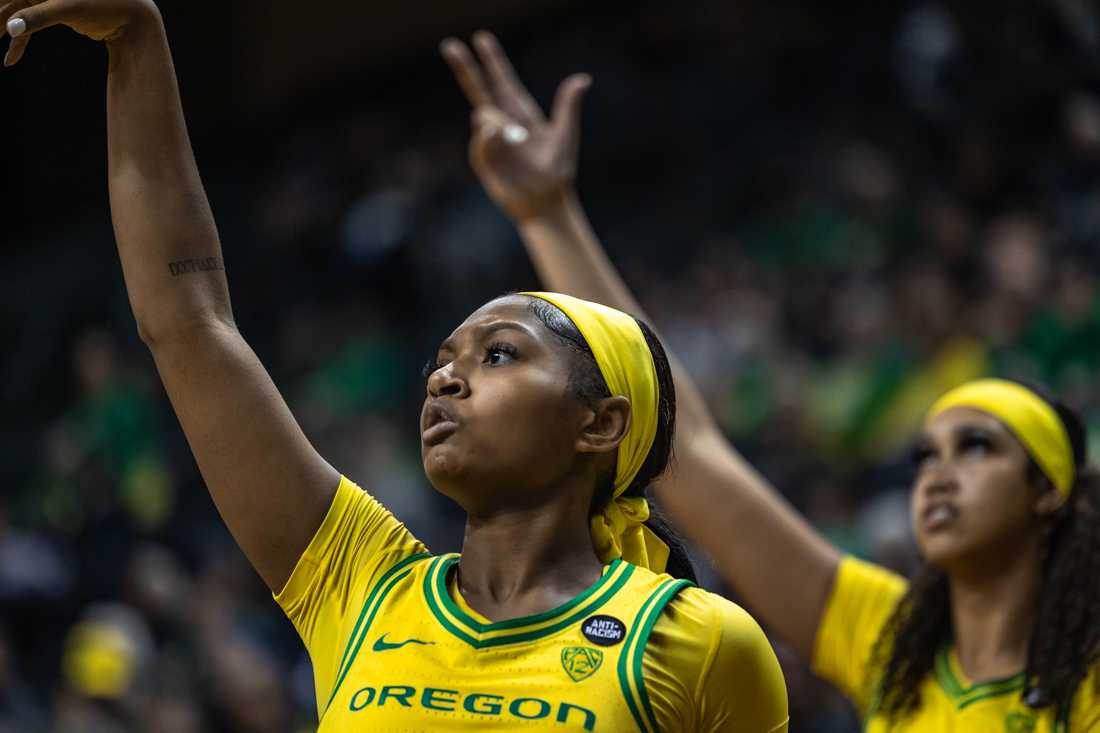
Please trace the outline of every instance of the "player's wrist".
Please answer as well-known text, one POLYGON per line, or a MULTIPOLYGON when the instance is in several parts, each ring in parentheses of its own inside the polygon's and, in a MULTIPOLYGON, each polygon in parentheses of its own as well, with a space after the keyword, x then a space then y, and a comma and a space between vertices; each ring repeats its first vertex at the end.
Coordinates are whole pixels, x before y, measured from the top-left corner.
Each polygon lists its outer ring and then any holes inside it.
POLYGON ((573 214, 579 207, 579 201, 572 183, 568 183, 553 190, 542 196, 536 201, 527 202, 522 206, 517 206, 510 216, 514 224, 521 229, 528 226, 551 226, 555 228, 568 225, 572 218, 573 214))
POLYGON ((582 255, 585 240, 588 235, 583 210, 575 194, 570 192, 565 195, 552 207, 545 208, 538 214, 516 223, 517 229, 529 252, 544 251, 564 253, 571 257, 582 255))
POLYGON ((114 37, 105 40, 112 56, 131 53, 144 49, 152 41, 158 44, 166 35, 163 18, 157 5, 150 0, 142 0, 134 3, 125 22, 114 37))

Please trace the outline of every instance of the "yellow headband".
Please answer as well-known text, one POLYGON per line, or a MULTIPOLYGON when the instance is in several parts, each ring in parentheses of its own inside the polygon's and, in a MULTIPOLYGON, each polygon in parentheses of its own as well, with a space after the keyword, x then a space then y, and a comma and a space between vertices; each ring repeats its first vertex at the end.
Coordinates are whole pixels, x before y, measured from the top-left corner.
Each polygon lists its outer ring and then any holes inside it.
POLYGON ((1052 406, 1029 389, 1010 381, 995 379, 986 379, 967 383, 950 391, 939 399, 929 411, 926 422, 952 407, 970 407, 986 412, 1002 421, 1012 432, 1063 496, 1068 498, 1075 478, 1075 469, 1072 448, 1065 426, 1052 406))
POLYGON ((631 404, 631 424, 618 449, 613 495, 606 506, 591 517, 591 529, 594 546, 602 562, 608 562, 619 557, 658 573, 663 572, 669 552, 667 546, 642 523, 649 517, 648 503, 644 497, 622 497, 648 456, 656 434, 659 391, 653 356, 638 324, 632 316, 606 306, 557 293, 526 292, 522 294, 549 302, 561 310, 576 326, 587 343, 611 394, 625 396, 631 404))

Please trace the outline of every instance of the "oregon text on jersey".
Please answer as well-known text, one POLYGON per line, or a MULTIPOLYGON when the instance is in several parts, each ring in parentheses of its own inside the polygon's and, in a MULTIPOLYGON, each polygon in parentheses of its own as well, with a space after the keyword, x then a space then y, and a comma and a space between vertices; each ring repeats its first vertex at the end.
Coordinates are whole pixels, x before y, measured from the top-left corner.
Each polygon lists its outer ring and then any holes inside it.
POLYGON ((387 685, 380 688, 362 687, 350 695, 348 708, 352 712, 359 712, 373 705, 379 707, 391 706, 418 707, 439 711, 463 711, 490 719, 504 716, 527 721, 548 719, 560 724, 573 724, 581 726, 587 731, 593 731, 597 722, 597 715, 594 711, 579 705, 567 702, 553 702, 532 696, 508 698, 504 695, 482 692, 464 692, 459 690, 428 687, 420 689, 412 685, 387 685))

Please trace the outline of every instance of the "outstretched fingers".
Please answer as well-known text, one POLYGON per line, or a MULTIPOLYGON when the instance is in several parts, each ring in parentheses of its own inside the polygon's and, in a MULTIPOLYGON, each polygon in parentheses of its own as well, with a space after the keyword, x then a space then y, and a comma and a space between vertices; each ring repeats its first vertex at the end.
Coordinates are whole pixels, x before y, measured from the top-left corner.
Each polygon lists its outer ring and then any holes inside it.
POLYGON ((519 77, 496 37, 490 32, 483 30, 475 34, 473 40, 474 46, 493 86, 497 102, 502 108, 519 121, 530 126, 544 122, 544 117, 541 110, 519 77))
POLYGON ((492 106, 494 102, 488 85, 477 62, 466 45, 457 39, 447 37, 440 46, 441 53, 454 75, 457 82, 470 103, 475 109, 485 106, 492 106))
POLYGON ((0 19, 4 24, 4 30, 11 36, 12 40, 3 62, 5 66, 12 66, 21 59, 33 33, 60 23, 67 4, 65 0, 17 0, 6 5, 0 13, 0 19))
POLYGON ((572 75, 563 81, 557 91, 553 105, 551 123, 556 133, 564 138, 574 142, 579 138, 580 122, 582 103, 584 95, 593 81, 588 74, 581 73, 572 75))

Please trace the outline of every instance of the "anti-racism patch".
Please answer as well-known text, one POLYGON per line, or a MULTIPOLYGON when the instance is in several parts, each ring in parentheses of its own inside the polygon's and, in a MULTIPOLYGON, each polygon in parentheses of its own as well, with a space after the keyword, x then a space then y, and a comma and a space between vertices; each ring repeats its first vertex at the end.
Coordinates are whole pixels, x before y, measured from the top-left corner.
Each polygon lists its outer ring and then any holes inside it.
POLYGON ((594 615, 585 620, 582 625, 582 633, 592 643, 603 646, 609 646, 617 644, 625 640, 626 626, 622 621, 607 615, 594 615))

